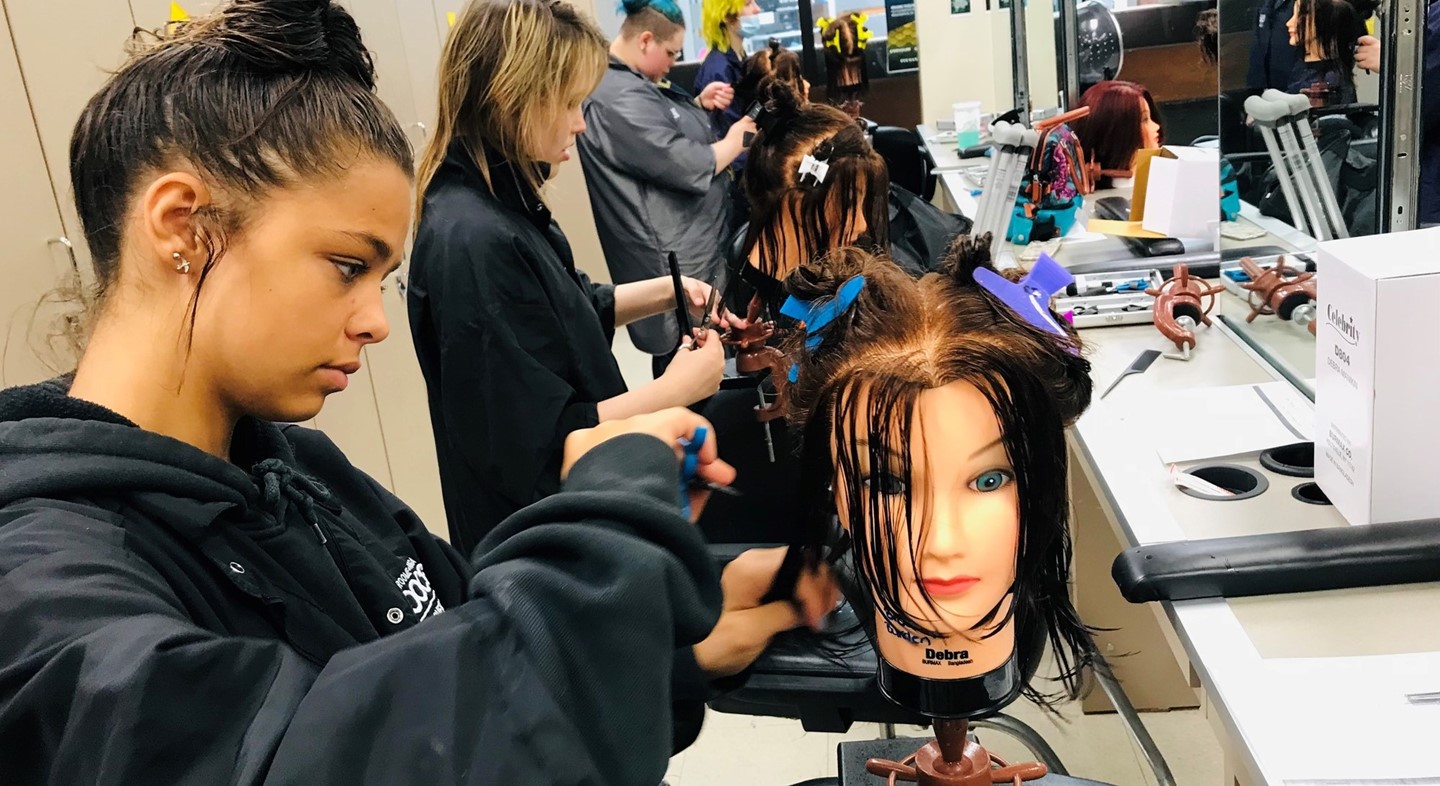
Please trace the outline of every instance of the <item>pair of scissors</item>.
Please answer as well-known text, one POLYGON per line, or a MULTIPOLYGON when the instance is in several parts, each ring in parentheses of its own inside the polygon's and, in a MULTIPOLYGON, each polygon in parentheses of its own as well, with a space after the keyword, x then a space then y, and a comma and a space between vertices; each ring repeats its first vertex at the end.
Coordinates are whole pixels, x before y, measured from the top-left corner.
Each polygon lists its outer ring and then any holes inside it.
MULTIPOLYGON (((714 317, 720 294, 719 290, 715 285, 718 279, 712 279, 710 283, 711 287, 710 295, 706 305, 703 319, 698 328, 698 336, 703 337, 707 332, 715 327, 714 317)), ((699 344, 692 342, 690 347, 692 351, 698 348, 699 344)))
POLYGON ((692 436, 688 438, 681 437, 679 441, 683 454, 681 465, 679 488, 682 513, 687 519, 691 517, 690 492, 697 490, 707 490, 733 496, 741 496, 741 492, 731 487, 700 479, 698 475, 699 454, 708 436, 708 428, 701 426, 696 428, 692 436))

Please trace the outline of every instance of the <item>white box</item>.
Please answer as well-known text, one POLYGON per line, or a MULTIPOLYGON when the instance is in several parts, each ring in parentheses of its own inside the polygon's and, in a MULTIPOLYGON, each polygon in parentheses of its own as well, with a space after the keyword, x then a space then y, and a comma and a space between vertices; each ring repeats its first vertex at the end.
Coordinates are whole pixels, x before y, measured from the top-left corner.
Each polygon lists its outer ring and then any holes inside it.
POLYGON ((1182 238, 1214 238, 1220 218, 1219 161, 1218 150, 1166 145, 1151 158, 1144 196, 1142 228, 1167 237, 1182 238))
POLYGON ((1344 517, 1353 525, 1440 518, 1440 228, 1332 241, 1319 245, 1316 377, 1316 481, 1344 517))

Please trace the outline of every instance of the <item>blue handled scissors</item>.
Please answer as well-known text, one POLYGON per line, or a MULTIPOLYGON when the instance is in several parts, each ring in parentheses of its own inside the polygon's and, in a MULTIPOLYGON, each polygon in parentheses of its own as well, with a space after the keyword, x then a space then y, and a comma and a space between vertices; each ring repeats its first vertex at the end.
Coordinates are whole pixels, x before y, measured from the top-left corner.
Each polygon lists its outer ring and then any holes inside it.
POLYGON ((691 512, 689 493, 694 490, 707 490, 737 497, 742 495, 740 491, 728 486, 701 480, 697 477, 698 471, 699 454, 708 436, 708 429, 702 426, 697 428, 691 437, 679 440, 684 455, 682 460, 679 487, 682 512, 686 518, 690 518, 691 512))

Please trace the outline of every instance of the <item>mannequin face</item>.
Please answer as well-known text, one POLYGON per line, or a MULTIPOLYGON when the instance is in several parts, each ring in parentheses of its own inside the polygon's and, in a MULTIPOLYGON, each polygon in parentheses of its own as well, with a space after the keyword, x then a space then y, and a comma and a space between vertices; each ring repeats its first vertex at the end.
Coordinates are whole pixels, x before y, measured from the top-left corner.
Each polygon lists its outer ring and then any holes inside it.
POLYGON ((671 38, 664 40, 657 38, 650 32, 642 33, 638 39, 639 59, 636 68, 641 74, 652 81, 658 82, 664 78, 683 53, 684 41, 684 28, 676 31, 671 38))
POLYGON ((1142 137, 1145 149, 1156 149, 1160 147, 1159 135, 1161 126, 1153 120, 1151 114, 1149 104, 1142 96, 1139 100, 1142 137))
MULTIPOLYGON (((1291 15, 1287 22, 1286 27, 1289 34, 1289 45, 1297 47, 1302 46, 1302 36, 1299 27, 1299 22, 1301 7, 1301 0, 1296 0, 1293 6, 1291 15)), ((1312 22, 1304 32, 1303 39, 1306 61, 1314 61, 1322 59, 1324 54, 1320 52, 1314 35, 1312 22)))
MULTIPOLYGON (((912 459, 911 515, 913 526, 897 535, 893 551, 900 580, 900 606, 917 620, 928 621, 936 629, 978 640, 984 632, 969 630, 1008 595, 1015 578, 1019 528, 1018 498, 1013 468, 1004 446, 999 419, 983 394, 973 384, 962 380, 920 394, 909 448, 912 459), (926 602, 923 586, 934 603, 926 602)), ((892 519, 904 527, 905 487, 898 460, 875 467, 863 450, 859 481, 878 491, 900 509, 893 510, 892 519)), ((837 483, 836 501, 841 521, 853 525, 841 483, 852 482, 843 478, 837 483)))

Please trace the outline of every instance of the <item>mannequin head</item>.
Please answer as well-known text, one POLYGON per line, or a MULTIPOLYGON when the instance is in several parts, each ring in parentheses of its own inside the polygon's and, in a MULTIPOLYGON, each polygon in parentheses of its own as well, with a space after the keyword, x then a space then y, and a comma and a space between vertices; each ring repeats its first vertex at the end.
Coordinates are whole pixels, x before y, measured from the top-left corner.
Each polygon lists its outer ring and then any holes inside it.
POLYGON ((1354 48, 1359 38, 1366 34, 1365 22, 1374 13, 1377 0, 1296 0, 1293 12, 1287 24, 1291 45, 1303 48, 1305 62, 1331 61, 1339 64, 1341 72, 1348 76, 1355 67, 1354 48))
POLYGON ((829 529, 829 509, 849 533, 859 593, 874 602, 881 657, 902 668, 885 644, 896 636, 954 649, 958 641, 981 666, 988 641, 1014 636, 1014 621, 1046 630, 1070 694, 1078 691, 1078 669, 1084 662, 1084 631, 1068 599, 1069 547, 1065 430, 1087 407, 1091 393, 1090 371, 1072 331, 1062 337, 1031 325, 973 282, 974 269, 989 265, 988 242, 961 236, 953 246, 942 271, 914 280, 887 259, 845 248, 794 273, 786 284, 795 297, 819 302, 835 296, 842 283, 863 274, 866 282, 854 304, 822 331, 820 346, 808 350, 799 338, 791 348, 799 376, 790 389, 791 423, 803 435, 802 490, 816 514, 808 526, 818 543, 829 529))
POLYGON ((721 52, 729 52, 733 48, 738 48, 740 37, 741 17, 757 15, 762 12, 755 0, 704 0, 702 7, 702 31, 706 47, 721 52))
POLYGON ((884 160, 875 152, 857 121, 833 107, 817 104, 801 105, 797 94, 781 80, 766 80, 758 97, 765 109, 760 121, 761 130, 750 149, 743 182, 751 205, 750 223, 743 251, 750 266, 768 278, 779 281, 802 264, 833 249, 862 242, 882 248, 888 247, 888 171, 884 160), (799 172, 807 155, 829 165, 822 183, 799 172))
POLYGON ((622 0, 621 7, 625 14, 619 36, 611 47, 611 53, 648 79, 657 82, 663 79, 683 55, 685 24, 683 14, 673 0, 622 0))
POLYGON ((1089 88, 1082 96, 1081 105, 1090 108, 1090 114, 1073 122, 1072 127, 1086 152, 1089 163, 1098 165, 1102 173, 1128 177, 1133 170, 1138 150, 1159 148, 1162 140, 1162 129, 1154 100, 1148 90, 1138 84, 1120 81, 1103 81, 1089 88))
POLYGON ((864 26, 864 14, 848 13, 834 19, 821 19, 817 21, 821 43, 826 60, 829 97, 831 101, 839 101, 854 97, 868 85, 868 71, 866 63, 866 48, 870 33, 864 26))
POLYGON ((742 65, 742 79, 736 86, 736 102, 743 107, 748 107, 759 95, 762 84, 771 79, 786 83, 799 98, 801 107, 808 104, 810 84, 803 76, 800 57, 793 51, 783 48, 777 40, 771 39, 766 47, 749 56, 742 65))

